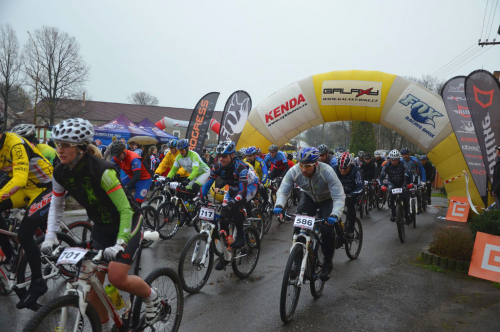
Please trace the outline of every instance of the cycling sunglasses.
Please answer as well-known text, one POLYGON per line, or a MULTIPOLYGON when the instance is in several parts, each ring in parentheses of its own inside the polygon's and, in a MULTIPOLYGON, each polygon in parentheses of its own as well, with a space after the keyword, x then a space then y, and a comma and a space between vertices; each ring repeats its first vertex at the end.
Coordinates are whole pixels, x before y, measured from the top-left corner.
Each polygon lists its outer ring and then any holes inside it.
POLYGON ((66 149, 68 148, 77 146, 79 144, 74 143, 62 142, 58 141, 54 141, 55 144, 57 148, 61 148, 66 149))
POLYGON ((299 166, 300 168, 309 169, 315 166, 313 165, 315 164, 300 164, 299 162, 299 166))

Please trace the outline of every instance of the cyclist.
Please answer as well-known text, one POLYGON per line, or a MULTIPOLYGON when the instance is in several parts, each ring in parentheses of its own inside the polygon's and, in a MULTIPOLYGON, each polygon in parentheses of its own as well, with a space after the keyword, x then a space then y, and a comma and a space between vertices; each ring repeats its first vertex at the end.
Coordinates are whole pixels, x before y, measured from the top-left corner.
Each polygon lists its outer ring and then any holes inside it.
POLYGON ((359 151, 357 155, 357 156, 354 161, 356 165, 356 166, 360 167, 362 163, 364 160, 364 151, 359 151))
MULTIPOLYGON (((158 319, 161 308, 161 303, 156 290, 152 288, 138 276, 127 275, 141 242, 142 232, 142 217, 138 210, 137 206, 131 205, 121 185, 117 172, 112 165, 95 156, 97 148, 91 145, 95 127, 86 120, 78 118, 65 120, 55 126, 52 132, 62 162, 56 167, 52 181, 53 191, 53 199, 49 210, 47 234, 42 246, 44 252, 50 253, 56 242, 56 236, 64 210, 66 192, 85 208, 89 217, 94 223, 91 233, 91 239, 95 249, 102 250, 105 258, 110 261, 108 268, 108 279, 110 283, 119 289, 143 298, 146 304, 146 323, 153 324, 158 319)), ((107 311, 92 288, 89 296, 89 300, 97 310, 101 321, 103 331, 109 331, 108 323, 109 319, 107 311)), ((102 284, 106 275, 102 272, 95 272, 102 284)))
POLYGON ((419 175, 421 180, 424 184, 426 181, 426 174, 425 170, 422 165, 416 157, 412 156, 410 156, 410 150, 406 147, 402 149, 401 150, 402 160, 408 167, 413 175, 412 179, 412 183, 417 184, 418 184, 419 179, 419 175))
MULTIPOLYGON (((53 168, 49 161, 43 157, 40 151, 34 147, 25 139, 13 133, 2 131, 4 123, 4 115, 0 112, 0 167, 8 176, 3 182, 3 186, 0 190, 0 213, 10 209, 27 207, 28 209, 19 227, 18 236, 19 241, 25 252, 31 271, 31 285, 25 295, 15 306, 19 309, 26 308, 36 303, 39 297, 46 293, 48 289, 42 277, 40 251, 35 241, 34 234, 39 227, 45 228, 47 218, 46 214, 51 200, 51 180, 53 168)), ((8 264, 13 256, 13 251, 7 236, 0 234, 0 245, 5 257, 0 264, 8 264)), ((8 229, 5 219, 0 215, 0 229, 8 229)))
POLYGON ((269 153, 264 157, 264 162, 267 164, 268 170, 271 170, 269 176, 271 180, 273 180, 278 177, 283 177, 289 169, 288 161, 285 155, 282 151, 278 151, 277 145, 273 144, 268 147, 269 153))
POLYGON ((186 139, 182 139, 177 142, 177 149, 179 150, 179 154, 175 159, 173 166, 167 176, 169 180, 173 179, 175 175, 181 167, 191 174, 180 182, 186 189, 190 189, 194 192, 198 192, 203 184, 207 181, 210 175, 210 168, 203 162, 198 154, 194 151, 189 150, 189 141, 186 139))
MULTIPOLYGON (((155 171, 154 179, 161 175, 168 175, 168 174, 173 166, 175 159, 180 153, 178 149, 177 150, 177 146, 178 140, 173 140, 168 143, 169 152, 168 151, 158 167, 155 171)), ((180 167, 176 175, 178 174, 178 178, 182 180, 189 176, 189 174, 184 168, 180 167)))
MULTIPOLYGON (((388 188, 382 185, 381 190, 385 192, 396 188, 403 188, 412 182, 412 174, 406 163, 401 160, 401 153, 397 150, 391 150, 388 156, 389 162, 382 168, 378 183, 382 183, 387 174, 388 184, 388 188)), ((406 222, 408 225, 411 221, 409 215, 409 196, 407 191, 403 190, 402 196, 403 200, 406 222)), ((395 195, 391 195, 389 205, 391 209, 391 217, 390 219, 393 223, 396 219, 395 195)))
POLYGON ((255 147, 252 146, 247 149, 245 153, 246 157, 245 162, 249 163, 254 169, 257 175, 260 180, 259 192, 262 196, 264 200, 264 208, 268 202, 268 196, 267 187, 269 187, 270 181, 268 177, 268 172, 266 164, 263 159, 257 156, 257 151, 255 147))
MULTIPOLYGON (((256 174, 242 161, 235 158, 235 144, 231 141, 224 141, 219 144, 216 149, 218 159, 210 171, 210 177, 203 186, 201 192, 201 196, 205 197, 209 191, 212 185, 219 177, 223 179, 226 184, 229 185, 229 189, 226 193, 223 202, 223 206, 230 208, 230 215, 236 227, 237 234, 235 240, 230 247, 235 248, 239 248, 243 247, 245 243, 243 227, 245 216, 241 208, 254 197, 259 186, 259 180, 256 174)), ((226 261, 222 256, 215 268, 217 270, 221 270, 230 262, 226 261)), ((227 229, 227 225, 221 225, 221 229, 227 229)))
POLYGON ((346 215, 346 238, 351 239, 353 238, 354 222, 356 215, 356 209, 355 204, 359 195, 364 191, 364 187, 360 170, 354 163, 352 156, 347 151, 341 156, 337 167, 334 168, 337 176, 342 184, 345 194, 351 196, 346 201, 347 214, 346 215))
POLYGON ((333 168, 336 167, 337 163, 337 159, 332 155, 329 154, 329 150, 327 146, 324 144, 322 144, 318 146, 319 154, 320 154, 319 161, 325 163, 329 165, 333 168))
POLYGON ((124 174, 121 178, 121 181, 127 190, 135 189, 135 195, 134 197, 137 202, 142 203, 146 196, 151 185, 152 181, 151 175, 143 164, 140 156, 136 153, 126 149, 126 144, 120 140, 115 140, 108 148, 112 157, 111 164, 116 167, 119 167, 124 174))
POLYGON ((436 173, 436 170, 432 163, 431 163, 426 155, 421 155, 419 159, 422 165, 425 170, 426 178, 426 183, 425 183, 427 191, 427 204, 431 204, 432 183, 434 182, 436 173))
POLYGON ((46 144, 40 143, 37 142, 36 133, 35 129, 36 129, 34 124, 20 124, 13 127, 10 131, 26 139, 30 144, 38 149, 42 155, 44 157, 53 165, 58 163, 59 159, 56 152, 54 148, 46 144))
MULTIPOLYGON (((324 219, 327 225, 321 225, 320 229, 322 236, 322 248, 325 260, 325 264, 320 276, 321 280, 325 281, 329 279, 333 266, 332 260, 333 256, 333 247, 334 243, 332 227, 327 227, 334 225, 342 214, 345 201, 344 191, 342 185, 334 171, 331 167, 319 162, 319 150, 314 147, 304 148, 299 151, 298 162, 285 176, 279 189, 277 195, 277 200, 274 210, 274 214, 281 214, 285 205, 287 199, 295 183, 301 188, 303 192, 297 207, 297 214, 304 215, 315 216, 319 207, 319 218, 324 219)), ((298 233, 300 229, 296 228, 294 232, 298 233)))
POLYGON ((376 165, 372 158, 371 154, 368 152, 364 154, 364 159, 360 167, 362 173, 362 177, 364 181, 371 181, 376 178, 376 165))
POLYGON ((374 159, 376 166, 376 175, 377 179, 379 175, 382 167, 382 165, 385 160, 385 159, 381 154, 379 150, 376 150, 374 153, 374 159))

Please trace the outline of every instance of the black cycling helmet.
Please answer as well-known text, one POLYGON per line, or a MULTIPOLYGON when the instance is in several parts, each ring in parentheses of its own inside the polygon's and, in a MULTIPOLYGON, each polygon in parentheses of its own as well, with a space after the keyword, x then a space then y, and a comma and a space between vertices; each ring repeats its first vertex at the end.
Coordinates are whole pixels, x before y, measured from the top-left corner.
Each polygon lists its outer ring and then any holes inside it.
POLYGON ((364 154, 364 159, 371 159, 372 157, 371 153, 367 152, 364 154))
POLYGON ((364 151, 359 151, 358 154, 358 158, 363 158, 364 160, 364 153, 365 155, 364 151))
POLYGON ((116 140, 116 141, 109 145, 108 149, 110 149, 110 154, 112 157, 116 157, 120 155, 126 148, 126 144, 122 141, 120 140, 116 140))
POLYGON ((402 148, 400 152, 402 154, 400 155, 405 155, 410 153, 410 152, 409 148, 405 147, 406 148, 402 148))
POLYGON ((279 149, 277 145, 273 144, 269 146, 268 150, 269 152, 274 151, 278 151, 279 149))
POLYGON ((318 147, 319 153, 322 154, 328 154, 329 152, 329 151, 328 147, 324 144, 320 144, 318 147))

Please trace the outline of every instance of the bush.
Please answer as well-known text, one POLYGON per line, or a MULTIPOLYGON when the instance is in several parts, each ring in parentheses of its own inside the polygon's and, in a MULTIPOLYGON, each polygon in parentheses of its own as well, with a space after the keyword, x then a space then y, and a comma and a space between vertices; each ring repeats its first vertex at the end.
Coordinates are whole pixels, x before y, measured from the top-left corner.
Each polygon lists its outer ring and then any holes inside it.
POLYGON ((486 212, 479 215, 474 216, 469 223, 469 226, 475 240, 476 233, 479 232, 487 233, 488 234, 500 236, 500 210, 494 210, 486 212))
POLYGON ((434 234, 434 239, 430 245, 429 252, 446 258, 466 261, 470 261, 472 254, 474 243, 471 233, 468 229, 456 227, 438 227, 434 234))

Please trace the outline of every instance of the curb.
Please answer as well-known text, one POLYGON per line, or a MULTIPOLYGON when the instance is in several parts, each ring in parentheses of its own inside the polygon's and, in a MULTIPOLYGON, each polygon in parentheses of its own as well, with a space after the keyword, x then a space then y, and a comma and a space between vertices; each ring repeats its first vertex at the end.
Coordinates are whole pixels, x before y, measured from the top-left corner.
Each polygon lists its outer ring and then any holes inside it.
POLYGON ((454 271, 468 273, 470 265, 470 261, 464 261, 446 258, 433 254, 428 251, 429 247, 425 247, 419 255, 419 259, 421 259, 425 264, 437 266, 443 269, 454 271))
POLYGON ((63 217, 83 216, 86 216, 87 214, 86 210, 84 209, 80 209, 82 210, 65 211, 63 215, 63 217))

